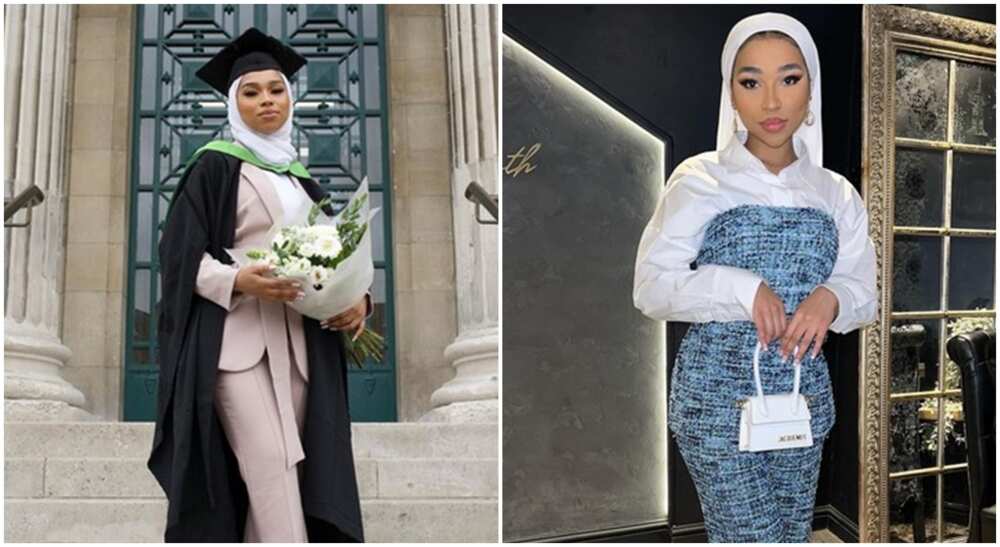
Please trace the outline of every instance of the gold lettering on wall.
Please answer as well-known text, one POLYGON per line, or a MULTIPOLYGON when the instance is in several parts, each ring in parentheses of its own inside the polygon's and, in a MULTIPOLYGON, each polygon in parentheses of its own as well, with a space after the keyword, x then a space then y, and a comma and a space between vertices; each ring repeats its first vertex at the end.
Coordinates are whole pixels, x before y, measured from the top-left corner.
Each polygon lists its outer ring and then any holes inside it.
POLYGON ((525 151, 524 145, 514 153, 508 155, 508 161, 504 168, 504 174, 515 177, 523 173, 527 174, 533 171, 537 166, 530 161, 532 157, 536 154, 541 147, 541 143, 535 143, 525 151))

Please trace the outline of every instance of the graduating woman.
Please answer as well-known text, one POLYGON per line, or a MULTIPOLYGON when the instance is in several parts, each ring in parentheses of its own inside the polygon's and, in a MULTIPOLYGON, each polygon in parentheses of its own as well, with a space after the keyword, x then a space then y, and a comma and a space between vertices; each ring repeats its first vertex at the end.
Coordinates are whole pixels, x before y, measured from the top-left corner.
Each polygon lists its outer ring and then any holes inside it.
POLYGON ((730 32, 722 54, 722 84, 716 150, 686 159, 670 175, 654 214, 642 235, 637 257, 633 294, 635 306, 653 319, 692 322, 680 346, 672 378, 668 422, 697 488, 710 542, 808 542, 823 443, 834 423, 835 410, 827 363, 821 349, 829 329, 843 334, 874 321, 877 311, 874 247, 868 234, 868 220, 863 201, 846 178, 822 166, 821 91, 819 58, 809 31, 798 21, 783 14, 765 13, 743 18, 730 32), (801 393, 807 397, 812 446, 751 452, 738 449, 741 404, 756 393, 751 367, 757 343, 765 348, 760 357, 760 377, 767 395, 793 391, 793 360, 801 364, 801 393))
POLYGON ((340 329, 359 335, 371 310, 370 295, 365 295, 353 308, 322 322, 303 316, 284 303, 303 296, 294 281, 269 275, 265 264, 239 268, 225 250, 250 247, 265 248, 270 228, 306 209, 326 195, 299 161, 291 140, 293 106, 288 78, 305 64, 305 59, 279 41, 251 28, 199 69, 198 76, 228 97, 228 120, 235 142, 214 141, 195 154, 175 191, 158 249, 163 283, 158 335, 160 354, 158 406, 153 448, 147 464, 168 497, 165 541, 250 542, 364 541, 352 449, 345 352, 340 329))

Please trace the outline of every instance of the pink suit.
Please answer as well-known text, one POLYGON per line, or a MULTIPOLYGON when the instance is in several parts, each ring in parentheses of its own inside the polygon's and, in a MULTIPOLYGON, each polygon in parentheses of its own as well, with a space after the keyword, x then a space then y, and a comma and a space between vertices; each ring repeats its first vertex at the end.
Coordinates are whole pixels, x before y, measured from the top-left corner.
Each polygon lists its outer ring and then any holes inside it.
MULTIPOLYGON (((205 252, 197 275, 196 293, 228 310, 223 332, 215 393, 215 407, 229 442, 235 453, 250 499, 245 541, 307 542, 307 538, 299 491, 297 463, 306 458, 299 438, 303 431, 308 377, 308 364, 301 314, 281 302, 262 299, 233 290, 239 266, 222 264, 205 252)), ((266 236, 272 225, 282 223, 284 213, 280 199, 268 176, 259 167, 243 162, 238 189, 234 248, 266 248, 266 236)), ((311 201, 293 177, 283 177, 283 182, 296 185, 305 200, 311 201)), ((369 316, 373 307, 367 295, 369 316)))

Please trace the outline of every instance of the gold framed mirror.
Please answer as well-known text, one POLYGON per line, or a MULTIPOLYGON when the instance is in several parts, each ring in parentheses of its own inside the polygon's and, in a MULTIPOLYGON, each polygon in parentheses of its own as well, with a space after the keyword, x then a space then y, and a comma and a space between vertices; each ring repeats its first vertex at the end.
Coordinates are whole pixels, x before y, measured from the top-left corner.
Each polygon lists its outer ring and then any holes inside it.
POLYGON ((965 457, 962 446, 961 388, 955 364, 948 359, 944 344, 951 335, 994 322, 996 147, 995 25, 885 4, 863 6, 863 187, 878 264, 877 285, 881 302, 878 321, 860 332, 860 419, 859 529, 861 542, 919 541, 936 542, 955 540, 964 528, 960 523, 962 492, 968 501, 965 457))

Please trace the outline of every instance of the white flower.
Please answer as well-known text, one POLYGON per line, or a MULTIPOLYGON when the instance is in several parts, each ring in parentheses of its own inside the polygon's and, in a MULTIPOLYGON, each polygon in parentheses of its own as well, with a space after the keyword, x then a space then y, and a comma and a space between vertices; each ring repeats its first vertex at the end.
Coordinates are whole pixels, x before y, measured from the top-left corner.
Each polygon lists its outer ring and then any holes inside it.
POLYGON ((309 281, 313 284, 321 284, 327 281, 330 272, 327 268, 320 266, 314 266, 311 271, 309 275, 309 281))
POLYGON ((316 245, 312 242, 307 241, 301 244, 298 249, 298 254, 304 257, 319 256, 320 252, 316 245))
MULTIPOLYGON (((312 226, 304 227, 303 232, 305 234, 313 240, 317 240, 321 238, 327 237, 331 234, 330 230, 331 226, 323 225, 314 225, 312 226)), ((336 231, 334 230, 332 235, 336 236, 336 231)))
POLYGON ((311 264, 307 259, 299 257, 292 257, 285 266, 284 269, 285 276, 290 277, 303 277, 308 275, 312 268, 311 264))
POLYGON ((342 243, 338 236, 333 238, 325 238, 321 239, 317 242, 318 254, 326 258, 334 258, 339 255, 343 248, 342 243))
POLYGON ((335 258, 341 251, 343 246, 336 226, 328 225, 314 225, 307 228, 310 235, 314 238, 312 246, 309 249, 313 251, 312 256, 317 256, 325 258, 335 258))
POLYGON ((311 271, 313 267, 311 263, 308 259, 304 258, 297 258, 297 268, 301 273, 301 275, 307 275, 311 271))

